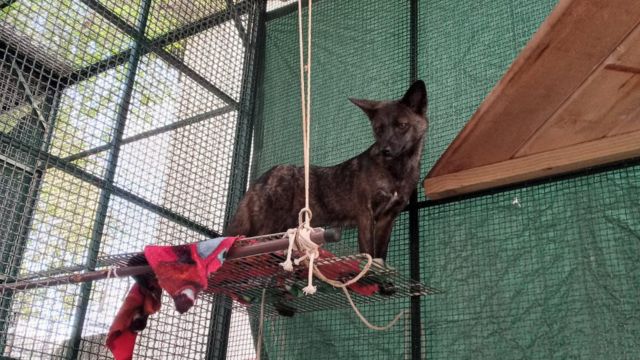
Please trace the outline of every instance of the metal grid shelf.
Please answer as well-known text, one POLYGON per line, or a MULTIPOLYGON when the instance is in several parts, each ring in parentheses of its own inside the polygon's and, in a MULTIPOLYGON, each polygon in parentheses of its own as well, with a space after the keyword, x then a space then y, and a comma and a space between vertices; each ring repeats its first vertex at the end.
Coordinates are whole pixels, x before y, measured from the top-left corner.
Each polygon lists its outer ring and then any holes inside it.
MULTIPOLYGON (((289 316, 299 313, 346 308, 350 306, 342 291, 316 278, 313 281, 319 290, 313 295, 303 295, 302 290, 307 284, 307 267, 302 265, 294 267, 292 272, 285 271, 279 264, 286 258, 283 249, 274 252, 262 253, 256 255, 227 260, 221 268, 210 276, 208 288, 204 291, 200 301, 213 302, 219 295, 229 295, 243 304, 247 312, 259 311, 263 290, 266 295, 264 314, 267 318, 282 315, 289 316)), ((98 258, 96 271, 88 272, 81 266, 71 266, 27 274, 0 286, 0 291, 23 290, 104 279, 129 276, 138 268, 146 263, 142 253, 128 253, 98 258)), ((360 305, 409 297, 430 295, 440 293, 438 290, 408 279, 393 268, 373 262, 368 272, 357 284, 363 286, 379 286, 371 295, 361 295, 351 289, 350 293, 355 304, 360 305)), ((328 252, 315 263, 326 277, 347 282, 367 261, 365 254, 345 255, 334 255, 328 252)), ((234 246, 238 248, 255 245, 283 238, 282 233, 270 236, 238 240, 234 246)), ((347 253, 346 246, 334 243, 332 247, 339 253, 347 253)), ((233 302, 225 302, 225 306, 231 309, 233 302)), ((294 252, 294 258, 300 255, 294 252)))
MULTIPOLYGON (((284 271, 279 265, 284 259, 284 253, 274 253, 267 255, 260 255, 260 260, 265 259, 260 268, 251 272, 265 274, 253 277, 249 282, 235 281, 225 281, 219 284, 215 281, 215 276, 210 280, 209 289, 210 294, 216 294, 222 286, 229 291, 236 291, 248 299, 249 303, 245 305, 248 312, 259 311, 262 290, 266 288, 266 297, 264 313, 266 317, 326 310, 334 310, 350 307, 349 303, 341 290, 314 278, 314 284, 319 290, 313 295, 303 295, 302 290, 307 284, 307 268, 303 266, 296 267, 292 273, 284 271)), ((382 301, 386 301, 413 296, 423 296, 436 294, 441 291, 408 279, 392 268, 384 267, 373 263, 367 275, 357 283, 364 285, 380 284, 388 286, 392 284, 394 293, 383 295, 380 290, 369 296, 360 295, 353 291, 349 291, 356 306, 382 301)), ((366 257, 360 253, 356 255, 342 256, 321 259, 317 265, 322 268, 328 269, 332 266, 338 266, 353 262, 366 263, 366 257)), ((244 260, 244 264, 234 264, 233 269, 241 268, 248 269, 254 261, 248 262, 244 260)), ((338 275, 329 271, 324 271, 326 276, 338 275)), ((236 263, 243 262, 239 259, 236 263)))

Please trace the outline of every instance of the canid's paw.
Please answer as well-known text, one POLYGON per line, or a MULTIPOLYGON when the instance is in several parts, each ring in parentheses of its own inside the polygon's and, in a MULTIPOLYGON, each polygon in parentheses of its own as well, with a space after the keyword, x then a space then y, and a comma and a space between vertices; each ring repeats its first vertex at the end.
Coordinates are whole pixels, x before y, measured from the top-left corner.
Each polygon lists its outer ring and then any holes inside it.
POLYGON ((276 302, 275 304, 274 302, 274 307, 276 310, 281 316, 292 317, 296 314, 296 309, 290 306, 280 302, 276 302))
POLYGON ((391 282, 384 282, 380 284, 379 285, 379 291, 380 295, 386 296, 390 296, 396 294, 397 290, 396 286, 391 282))

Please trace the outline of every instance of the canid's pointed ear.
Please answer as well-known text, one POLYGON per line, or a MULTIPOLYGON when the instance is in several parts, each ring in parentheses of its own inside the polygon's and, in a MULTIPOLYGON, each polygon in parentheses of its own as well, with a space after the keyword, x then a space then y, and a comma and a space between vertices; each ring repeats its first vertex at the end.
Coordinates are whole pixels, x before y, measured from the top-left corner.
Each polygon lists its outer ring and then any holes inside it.
POLYGON ((350 101, 364 111, 370 119, 374 117, 378 107, 379 103, 379 101, 368 100, 362 99, 349 98, 350 101))
POLYGON ((427 92, 425 84, 422 80, 416 80, 411 86, 400 101, 411 109, 418 114, 423 115, 426 113, 427 105, 427 92))

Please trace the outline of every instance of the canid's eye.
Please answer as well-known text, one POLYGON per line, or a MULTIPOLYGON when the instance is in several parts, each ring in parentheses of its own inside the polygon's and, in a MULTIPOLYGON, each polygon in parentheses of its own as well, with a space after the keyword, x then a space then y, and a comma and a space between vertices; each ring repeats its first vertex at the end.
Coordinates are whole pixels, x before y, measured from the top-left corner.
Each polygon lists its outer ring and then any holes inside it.
POLYGON ((374 132, 377 134, 380 134, 383 130, 383 126, 377 126, 374 128, 374 132))
POLYGON ((408 123, 399 123, 397 126, 399 129, 404 130, 408 128, 409 127, 408 123))

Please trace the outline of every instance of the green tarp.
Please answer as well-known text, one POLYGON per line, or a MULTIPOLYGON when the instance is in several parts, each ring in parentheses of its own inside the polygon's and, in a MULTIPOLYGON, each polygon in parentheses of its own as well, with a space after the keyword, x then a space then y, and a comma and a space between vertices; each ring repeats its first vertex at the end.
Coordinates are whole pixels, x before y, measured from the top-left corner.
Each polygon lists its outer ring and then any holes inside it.
MULTIPOLYGON (((423 359, 640 359, 640 168, 631 167, 422 209, 420 213, 421 244, 421 279, 428 284, 446 292, 422 299, 423 359)), ((312 135, 312 162, 319 165, 336 164, 365 150, 373 140, 367 119, 346 97, 385 99, 400 97, 410 81, 409 1, 321 0, 314 4, 312 135)), ((556 1, 480 1, 468 2, 420 0, 417 60, 420 78, 426 81, 429 92, 430 131, 422 165, 423 176, 439 157, 554 7, 556 1)), ((264 78, 260 90, 254 157, 254 177, 278 163, 302 163, 296 12, 268 20, 264 78)), ((324 311, 266 323, 266 347, 270 359, 406 359, 410 354, 409 321, 402 321, 389 332, 378 333, 365 328, 350 310, 324 311)), ((408 219, 404 213, 395 226, 388 262, 408 277, 408 219)), ((385 323, 398 312, 410 308, 408 299, 364 307, 363 312, 375 323, 385 323)), ((353 231, 343 241, 355 243, 353 231)))

